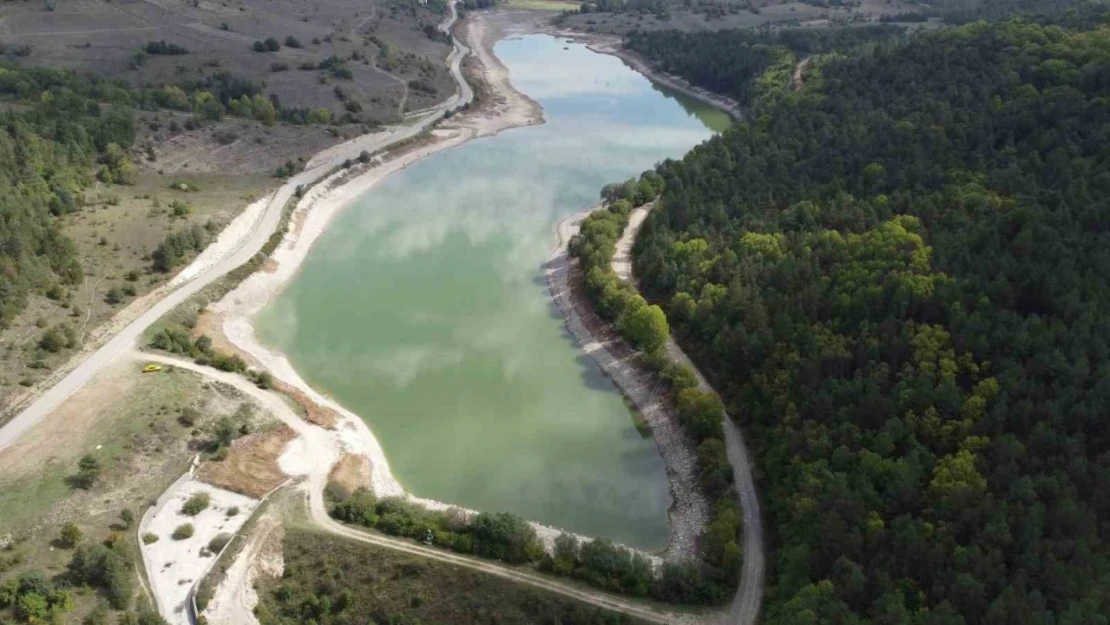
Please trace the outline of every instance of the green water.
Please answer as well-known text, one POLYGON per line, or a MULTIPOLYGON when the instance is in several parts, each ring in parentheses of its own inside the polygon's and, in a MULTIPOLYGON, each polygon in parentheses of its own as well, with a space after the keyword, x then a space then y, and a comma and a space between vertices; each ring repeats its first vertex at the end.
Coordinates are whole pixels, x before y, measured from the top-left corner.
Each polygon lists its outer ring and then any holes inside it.
POLYGON ((547 124, 509 131, 437 154, 398 172, 339 215, 317 241, 297 276, 256 321, 264 342, 285 352, 304 378, 364 418, 382 443, 395 476, 414 494, 481 510, 510 512, 551 525, 649 548, 665 545, 670 498, 663 465, 652 440, 641 437, 619 393, 570 338, 549 299, 541 270, 553 244, 553 225, 562 217, 592 205, 602 185, 637 174, 665 157, 677 157, 713 133, 699 115, 718 125, 720 116, 661 91, 617 60, 544 35, 501 42, 495 51, 510 69, 514 85, 544 106, 547 124))

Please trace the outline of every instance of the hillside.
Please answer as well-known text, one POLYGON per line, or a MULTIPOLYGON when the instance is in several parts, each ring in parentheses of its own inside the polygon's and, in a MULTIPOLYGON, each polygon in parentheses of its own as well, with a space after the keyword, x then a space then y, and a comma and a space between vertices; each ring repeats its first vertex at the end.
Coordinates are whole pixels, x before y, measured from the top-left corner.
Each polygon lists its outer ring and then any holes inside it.
POLYGON ((799 91, 763 94, 748 122, 658 168, 666 189, 637 241, 635 268, 647 294, 665 307, 677 335, 720 390, 754 442, 772 538, 766 623, 901 623, 1096 623, 1110 611, 1110 552, 1104 540, 1110 525, 1110 438, 1101 423, 1110 388, 1104 382, 1110 362, 1106 195, 1110 190, 1110 106, 1110 31, 1076 30, 1012 21, 996 25, 974 24, 851 57, 822 58, 799 91))

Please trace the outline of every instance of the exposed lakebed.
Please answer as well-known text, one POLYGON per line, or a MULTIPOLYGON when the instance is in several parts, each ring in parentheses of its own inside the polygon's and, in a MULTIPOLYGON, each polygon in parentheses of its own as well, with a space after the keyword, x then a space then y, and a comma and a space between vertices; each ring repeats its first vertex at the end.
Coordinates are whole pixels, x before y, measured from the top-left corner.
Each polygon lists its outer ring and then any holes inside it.
POLYGON ((383 445, 394 474, 413 494, 485 511, 509 511, 536 521, 653 550, 666 544, 669 497, 664 467, 652 439, 641 436, 618 391, 580 351, 554 313, 541 270, 552 244, 554 222, 595 203, 600 186, 638 174, 663 158, 678 157, 725 123, 718 112, 660 90, 618 60, 542 34, 500 42, 495 51, 510 70, 514 86, 543 106, 546 124, 507 132, 435 154, 388 178, 336 217, 315 244, 295 278, 255 321, 264 342, 285 352, 302 377, 364 418, 383 445))

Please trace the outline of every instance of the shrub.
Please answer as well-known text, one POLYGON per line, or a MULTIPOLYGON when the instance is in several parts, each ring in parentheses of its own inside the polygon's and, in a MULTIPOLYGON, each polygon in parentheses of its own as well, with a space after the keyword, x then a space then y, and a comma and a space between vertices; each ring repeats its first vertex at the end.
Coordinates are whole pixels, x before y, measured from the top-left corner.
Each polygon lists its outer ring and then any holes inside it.
POLYGON ((226 514, 227 517, 232 517, 237 516, 240 512, 239 506, 233 506, 228 508, 226 514))
POLYGON ((227 544, 232 539, 232 534, 228 533, 220 533, 211 539, 207 546, 208 550, 217 555, 227 544))
POLYGON ((64 548, 73 548, 82 540, 83 534, 79 527, 72 522, 63 524, 58 541, 58 545, 64 548))
POLYGON ((68 576, 74 583, 87 585, 102 589, 112 607, 118 610, 127 608, 132 596, 132 583, 133 575, 128 558, 118 551, 100 544, 92 543, 79 546, 68 566, 68 576))
POLYGON ((171 536, 175 540, 184 540, 190 538, 194 535, 195 530, 192 524, 187 523, 179 526, 175 529, 171 536))
POLYGON ((160 538, 155 534, 147 532, 143 534, 141 538, 143 543, 148 545, 157 542, 160 538))
POLYGON ((189 516, 195 516, 210 506, 210 495, 206 492, 198 492, 190 496, 183 506, 181 512, 189 516))
POLYGON ((79 460, 78 467, 78 473, 71 478, 71 482, 75 487, 87 490, 91 488, 99 478, 101 474, 101 466, 99 461, 93 456, 87 454, 79 460))

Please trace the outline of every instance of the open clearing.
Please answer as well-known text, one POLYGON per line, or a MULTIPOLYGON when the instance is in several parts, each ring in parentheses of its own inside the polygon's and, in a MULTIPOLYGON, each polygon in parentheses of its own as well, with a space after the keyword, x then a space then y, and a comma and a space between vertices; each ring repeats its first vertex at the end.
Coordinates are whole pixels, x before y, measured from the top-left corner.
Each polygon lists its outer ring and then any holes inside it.
MULTIPOLYGON (((222 416, 238 412, 243 404, 251 405, 249 398, 232 387, 207 380, 195 373, 167 368, 158 373, 140 374, 140 363, 124 360, 103 372, 9 448, 0 453, 0 544, 9 545, 0 558, 0 571, 5 577, 34 569, 51 576, 63 572, 74 552, 55 545, 62 524, 75 523, 88 543, 123 539, 131 553, 139 554, 136 527, 128 527, 120 513, 130 509, 136 524, 152 501, 189 468, 191 461, 208 439, 212 425, 222 416), (88 490, 73 485, 79 459, 87 454, 95 458, 101 467, 98 479, 88 490)), ((95 593, 75 594, 75 610, 69 615, 75 623, 100 600, 95 593)), ((255 410, 254 424, 262 426, 261 413, 255 410)))

